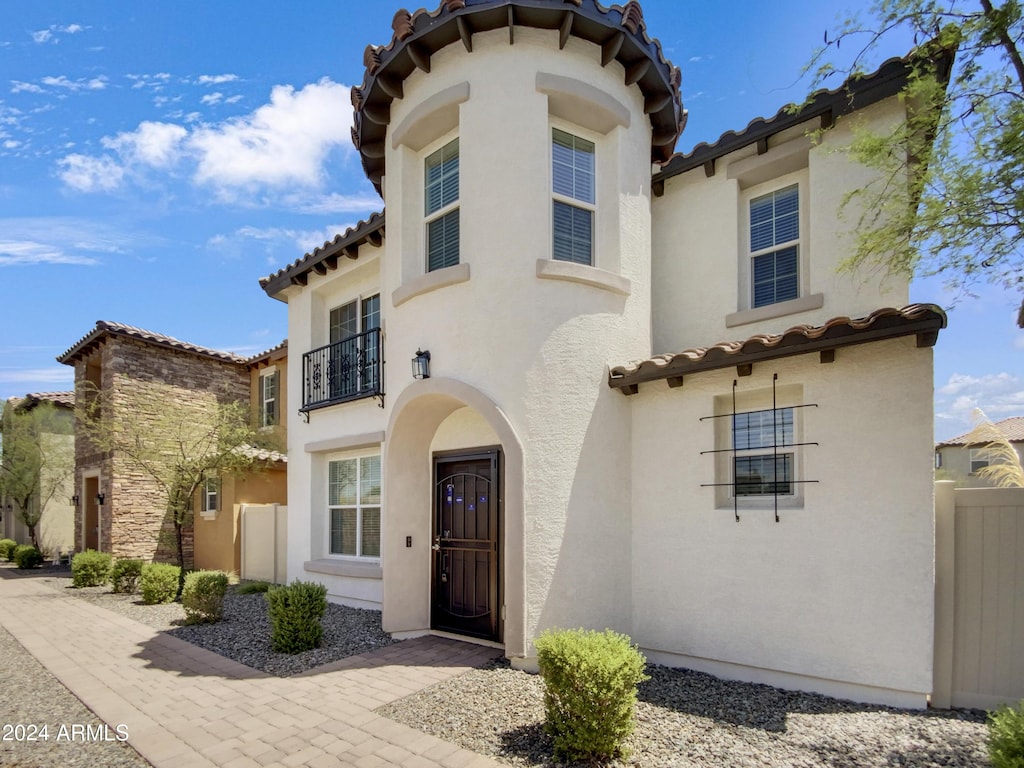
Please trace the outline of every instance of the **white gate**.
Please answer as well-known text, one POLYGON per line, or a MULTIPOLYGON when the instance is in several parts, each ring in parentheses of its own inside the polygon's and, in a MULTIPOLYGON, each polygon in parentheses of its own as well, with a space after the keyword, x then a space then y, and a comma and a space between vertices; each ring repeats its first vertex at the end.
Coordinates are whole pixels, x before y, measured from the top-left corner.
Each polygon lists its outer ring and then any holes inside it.
POLYGON ((280 584, 286 582, 287 522, 287 506, 275 504, 242 504, 241 509, 241 578, 245 580, 261 580, 280 584))

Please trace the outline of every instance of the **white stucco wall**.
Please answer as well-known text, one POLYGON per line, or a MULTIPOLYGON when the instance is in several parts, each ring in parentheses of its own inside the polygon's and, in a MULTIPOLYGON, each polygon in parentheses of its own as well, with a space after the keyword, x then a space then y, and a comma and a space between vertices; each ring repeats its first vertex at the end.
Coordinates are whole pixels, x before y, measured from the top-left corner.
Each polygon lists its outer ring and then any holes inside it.
MULTIPOLYGON (((622 545, 629 532, 629 406, 606 387, 607 364, 648 354, 650 347, 649 260, 650 127, 639 88, 624 86, 620 64, 601 69, 599 48, 572 38, 560 52, 557 32, 516 29, 515 45, 509 47, 507 30, 474 35, 472 55, 454 44, 432 56, 430 74, 417 71, 404 82, 404 98, 391 104, 391 126, 399 126, 432 96, 468 84, 468 98, 458 104, 458 125, 431 139, 413 130, 407 144, 387 145, 387 199, 388 233, 382 277, 386 297, 423 275, 423 164, 425 156, 458 134, 460 142, 460 266, 469 265, 469 279, 386 306, 388 355, 405 363, 418 348, 430 349, 432 376, 466 382, 498 407, 523 445, 521 508, 504 507, 507 522, 523 532, 525 559, 505 558, 506 578, 524 583, 525 604, 505 607, 522 615, 522 633, 511 646, 522 646, 541 626, 586 624, 629 629, 629 562, 622 545), (538 260, 548 263, 551 252, 551 131, 553 124, 595 142, 597 170, 596 268, 579 267, 576 273, 626 287, 626 294, 578 281, 538 277, 538 260), (601 132, 552 114, 551 97, 538 89, 538 75, 572 79, 610 95, 628 114, 628 123, 601 132)), ((388 612, 388 597, 392 575, 396 591, 422 581, 422 567, 395 541, 386 543, 385 621, 396 627, 403 624, 402 611, 388 612)), ((413 527, 412 516, 429 513, 429 499, 394 501, 395 469, 385 480, 389 519, 400 528, 413 527)), ((413 381, 402 374, 389 380, 389 402, 413 381)))
POLYGON ((798 324, 819 325, 836 316, 862 317, 881 307, 904 307, 909 301, 908 281, 872 270, 838 274, 839 266, 850 253, 856 224, 856 208, 837 217, 845 193, 865 186, 874 174, 840 150, 852 141, 854 125, 881 130, 904 116, 899 100, 892 98, 838 121, 835 127, 823 133, 820 145, 812 146, 805 133, 819 126, 814 120, 771 138, 767 154, 759 156, 752 145, 715 160, 715 174, 708 179, 702 166, 666 180, 664 196, 654 198, 652 251, 654 352, 667 353, 765 333, 777 333, 798 324), (821 297, 812 308, 797 308, 781 316, 726 325, 727 316, 750 308, 749 290, 748 211, 750 198, 795 183, 800 185, 801 216, 800 297, 821 297))
MULTIPOLYGON (((834 364, 820 364, 817 353, 754 365, 752 376, 736 378, 735 368, 688 376, 682 388, 670 389, 661 382, 643 385, 633 400, 633 638, 657 660, 733 677, 906 706, 923 706, 931 685, 933 603, 932 416, 931 349, 917 349, 913 337, 838 349, 834 364), (701 485, 730 479, 715 476, 715 455, 700 452, 722 447, 714 438, 716 420, 699 420, 716 412, 715 398, 730 400, 734 378, 741 403, 748 392, 770 393, 774 372, 780 388, 802 388, 802 402, 818 406, 799 409, 797 441, 819 444, 796 449, 799 479, 818 480, 803 486, 803 502, 798 508, 782 508, 777 524, 770 504, 742 510, 736 523, 731 504, 716 505, 714 489, 701 485)), ((779 406, 794 404, 781 397, 779 406)))

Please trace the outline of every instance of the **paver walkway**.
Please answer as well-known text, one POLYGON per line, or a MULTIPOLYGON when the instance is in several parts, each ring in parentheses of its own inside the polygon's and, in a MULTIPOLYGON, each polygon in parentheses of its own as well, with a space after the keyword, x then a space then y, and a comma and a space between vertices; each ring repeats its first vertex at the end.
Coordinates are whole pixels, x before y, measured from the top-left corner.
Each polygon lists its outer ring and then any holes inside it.
POLYGON ((405 768, 485 768, 499 763, 375 714, 372 709, 478 666, 495 655, 495 650, 437 637, 412 639, 374 652, 348 658, 291 678, 273 677, 56 590, 31 578, 4 578, 0 580, 0 624, 71 691, 112 729, 121 723, 128 728, 128 743, 156 768, 259 768, 270 765, 327 767, 332 766, 401 766, 405 768))

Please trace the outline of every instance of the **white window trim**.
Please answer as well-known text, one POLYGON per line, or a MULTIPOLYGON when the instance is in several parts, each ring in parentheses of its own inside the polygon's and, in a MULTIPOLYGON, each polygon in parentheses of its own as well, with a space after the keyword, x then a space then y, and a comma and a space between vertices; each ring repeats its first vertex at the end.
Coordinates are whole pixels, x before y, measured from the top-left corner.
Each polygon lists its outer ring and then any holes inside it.
MULTIPOLYGON (((381 480, 383 485, 383 454, 379 446, 373 450, 366 450, 326 455, 325 460, 325 515, 324 558, 333 562, 368 563, 380 563, 380 555, 368 556, 360 554, 362 547, 362 511, 364 507, 379 509, 383 523, 383 497, 379 505, 362 505, 358 485, 361 480, 357 462, 357 488, 355 505, 330 505, 330 464, 335 461, 356 460, 380 456, 381 464, 381 480), (332 512, 336 509, 348 509, 354 506, 357 510, 357 523, 356 532, 357 554, 351 555, 331 552, 331 532, 332 512)), ((383 524, 381 528, 381 550, 383 547, 383 524)))
POLYGON ((267 412, 266 403, 273 401, 275 405, 275 413, 279 424, 280 418, 279 402, 280 378, 278 379, 277 388, 273 398, 267 399, 265 391, 266 379, 275 375, 278 369, 275 364, 259 371, 259 403, 260 429, 268 429, 277 425, 274 423, 267 423, 267 412))
MULTIPOLYGON (((739 204, 741 209, 740 216, 741 242, 738 276, 738 315, 744 316, 748 313, 765 313, 772 317, 807 310, 805 298, 815 304, 819 295, 809 297, 809 201, 808 197, 809 181, 808 170, 804 168, 742 190, 739 204), (798 186, 799 226, 799 236, 797 240, 757 251, 751 251, 750 224, 750 203, 755 199, 794 185, 798 186), (793 244, 797 245, 797 286, 798 294, 796 299, 754 307, 753 296, 753 257, 768 254, 793 244), (781 315, 773 312, 772 307, 782 309, 781 315)), ((735 321, 738 316, 730 315, 735 321)))
POLYGON ((220 505, 221 483, 219 478, 213 477, 206 477, 200 489, 200 514, 203 519, 215 519, 219 510, 220 505), (210 497, 214 496, 214 504, 212 508, 210 505, 210 497))
POLYGON ((977 475, 979 470, 992 465, 990 451, 984 448, 978 449, 969 449, 969 475, 977 475), (984 465, 975 468, 975 463, 984 461, 984 465))
MULTIPOLYGON (((715 420, 714 448, 722 451, 715 454, 714 483, 729 483, 715 487, 715 509, 766 510, 775 508, 775 494, 733 496, 735 457, 773 455, 773 447, 732 451, 733 444, 731 395, 716 396, 716 414, 720 415, 715 420)), ((792 454, 792 493, 778 495, 778 509, 799 509, 804 507, 804 483, 800 482, 805 476, 804 447, 797 445, 778 449, 778 455, 792 454)), ((780 385, 777 391, 776 409, 793 408, 793 443, 804 443, 804 418, 807 408, 799 407, 803 402, 802 385, 780 385)), ((772 409, 771 388, 737 394, 736 414, 772 409)))
POLYGON ((554 258, 554 201, 592 212, 591 229, 591 259, 589 264, 580 264, 576 262, 564 262, 578 265, 582 267, 598 267, 600 263, 598 250, 599 212, 601 200, 599 179, 600 175, 601 136, 581 126, 553 118, 549 120, 547 138, 547 156, 548 190, 551 202, 548 204, 550 261, 559 261, 554 258), (554 192, 554 159, 553 154, 554 128, 594 144, 594 204, 554 192))
MULTIPOLYGON (((463 146, 460 139, 459 146, 459 193, 455 201, 432 212, 422 214, 422 268, 424 274, 431 274, 447 267, 442 267, 435 270, 430 270, 429 263, 429 224, 460 208, 463 189, 463 176, 462 172, 463 146)), ((426 159, 452 142, 461 138, 457 129, 448 133, 443 137, 431 143, 418 155, 420 175, 420 190, 422 197, 419 210, 426 211, 426 159)), ((463 262, 462 235, 462 224, 460 211, 459 259, 458 264, 449 267, 457 266, 463 262)))

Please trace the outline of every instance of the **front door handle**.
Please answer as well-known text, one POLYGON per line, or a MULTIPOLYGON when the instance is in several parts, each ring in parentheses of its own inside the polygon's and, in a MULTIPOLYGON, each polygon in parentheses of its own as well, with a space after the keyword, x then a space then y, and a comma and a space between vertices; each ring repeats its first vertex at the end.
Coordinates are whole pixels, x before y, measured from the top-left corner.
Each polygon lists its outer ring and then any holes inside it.
POLYGON ((440 537, 438 536, 439 537, 435 537, 435 541, 431 548, 434 551, 440 551, 441 548, 440 543, 440 537))

